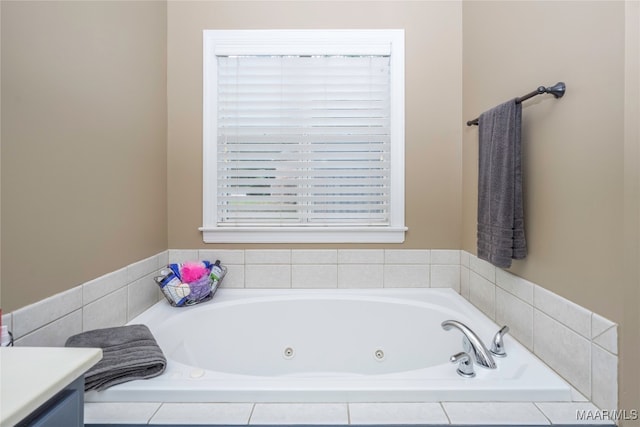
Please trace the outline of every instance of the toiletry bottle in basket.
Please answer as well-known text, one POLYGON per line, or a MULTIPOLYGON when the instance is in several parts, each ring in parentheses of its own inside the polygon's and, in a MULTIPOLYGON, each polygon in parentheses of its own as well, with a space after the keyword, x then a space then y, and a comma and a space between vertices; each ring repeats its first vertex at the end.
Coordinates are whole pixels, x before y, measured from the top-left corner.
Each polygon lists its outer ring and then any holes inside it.
POLYGON ((215 282, 219 282, 223 275, 223 270, 220 264, 220 260, 216 260, 214 264, 211 267, 210 278, 215 282))
POLYGON ((176 291, 182 283, 179 278, 175 275, 173 271, 161 270, 161 275, 154 278, 156 282, 160 285, 162 291, 169 301, 176 305, 176 306, 180 306, 184 304, 186 300, 186 296, 180 294, 176 291))

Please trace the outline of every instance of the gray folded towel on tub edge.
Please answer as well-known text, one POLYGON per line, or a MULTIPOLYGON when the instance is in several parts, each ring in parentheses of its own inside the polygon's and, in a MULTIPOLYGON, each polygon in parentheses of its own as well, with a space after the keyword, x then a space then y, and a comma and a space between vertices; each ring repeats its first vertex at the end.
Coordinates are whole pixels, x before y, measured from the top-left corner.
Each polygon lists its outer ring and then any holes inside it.
POLYGON ((163 373, 166 367, 166 358, 147 326, 143 325, 128 325, 126 326, 98 329, 85 332, 69 337, 64 346, 69 347, 91 347, 102 348, 104 358, 85 373, 85 391, 94 390, 100 391, 117 384, 129 381, 154 377, 163 373))

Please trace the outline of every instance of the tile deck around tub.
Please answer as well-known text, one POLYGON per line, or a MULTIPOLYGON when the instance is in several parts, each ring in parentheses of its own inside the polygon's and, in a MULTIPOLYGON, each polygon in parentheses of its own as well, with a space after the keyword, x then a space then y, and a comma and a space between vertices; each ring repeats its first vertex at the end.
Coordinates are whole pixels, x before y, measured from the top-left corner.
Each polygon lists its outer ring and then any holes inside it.
POLYGON ((523 425, 532 426, 555 425, 616 425, 607 418, 607 414, 588 402, 463 402, 337 403, 142 403, 101 403, 91 402, 85 404, 85 425, 89 427, 93 424, 176 425, 360 425, 459 425, 523 425))

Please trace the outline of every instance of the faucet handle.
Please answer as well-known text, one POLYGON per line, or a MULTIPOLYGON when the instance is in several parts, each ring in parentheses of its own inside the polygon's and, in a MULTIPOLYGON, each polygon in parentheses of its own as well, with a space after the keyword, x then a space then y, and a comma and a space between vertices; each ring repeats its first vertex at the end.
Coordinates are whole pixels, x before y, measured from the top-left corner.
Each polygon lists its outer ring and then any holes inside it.
POLYGON ((505 357, 507 354, 504 348, 503 336, 509 332, 509 327, 505 325, 496 333, 492 341, 491 350, 490 348, 491 353, 498 357, 505 357))
POLYGON ((460 352, 450 357, 450 363, 459 363, 457 370, 458 374, 466 378, 470 378, 475 377, 474 367, 472 359, 467 352, 460 352))

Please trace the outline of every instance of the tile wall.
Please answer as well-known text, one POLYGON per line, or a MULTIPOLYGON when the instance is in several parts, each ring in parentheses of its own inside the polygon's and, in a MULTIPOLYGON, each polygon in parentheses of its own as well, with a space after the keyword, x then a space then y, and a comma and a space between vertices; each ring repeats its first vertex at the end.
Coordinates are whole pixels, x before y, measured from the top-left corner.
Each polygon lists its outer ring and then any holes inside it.
POLYGON ((606 319, 532 283, 493 266, 464 251, 450 250, 321 250, 170 250, 145 259, 3 316, 3 324, 9 324, 18 346, 60 346, 73 334, 92 329, 123 325, 162 298, 152 277, 168 263, 199 259, 220 260, 229 270, 221 286, 232 288, 315 288, 450 287, 457 291, 497 323, 509 325, 513 336, 573 385, 577 391, 600 408, 607 409, 617 408, 617 325, 606 319))
POLYGON ((575 387, 585 397, 599 407, 605 409, 617 409, 617 383, 618 363, 617 324, 539 286, 492 265, 462 250, 461 261, 460 293, 497 323, 509 325, 511 335, 519 341, 575 387))
POLYGON ((89 330, 123 325, 158 301, 161 295, 153 279, 159 270, 168 263, 168 254, 166 251, 109 273, 68 290, 14 311, 3 316, 2 324, 8 324, 13 334, 16 346, 63 346, 69 336, 89 330))

